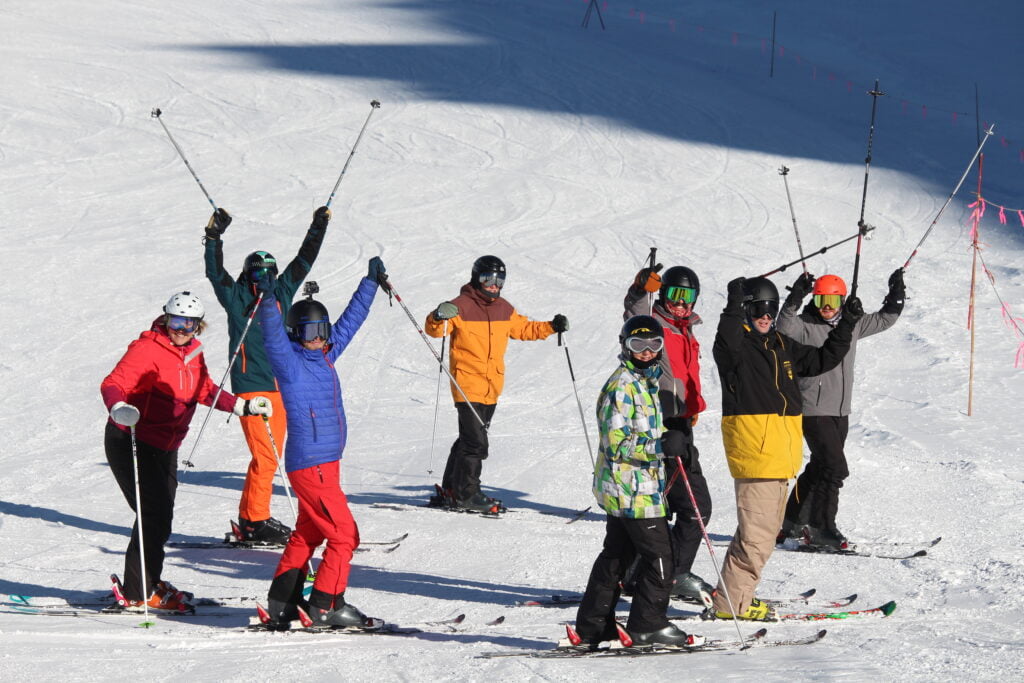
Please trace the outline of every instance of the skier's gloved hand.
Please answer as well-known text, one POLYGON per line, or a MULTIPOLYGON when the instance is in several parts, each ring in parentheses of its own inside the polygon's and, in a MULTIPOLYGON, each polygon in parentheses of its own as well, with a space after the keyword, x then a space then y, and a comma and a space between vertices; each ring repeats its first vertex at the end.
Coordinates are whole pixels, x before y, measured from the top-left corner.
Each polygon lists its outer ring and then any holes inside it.
POLYGON ((321 206, 314 213, 311 227, 319 231, 325 230, 332 216, 331 210, 326 206, 321 206))
POLYGON ((896 269, 890 276, 888 282, 889 290, 887 298, 888 300, 902 304, 905 297, 905 285, 903 276, 904 272, 903 267, 896 269))
POLYGON ((269 398, 262 396, 256 396, 248 400, 238 397, 233 409, 233 413, 238 416, 250 416, 259 415, 268 417, 272 416, 273 409, 272 404, 269 398))
POLYGON ((218 239, 226 230, 233 218, 222 208, 218 208, 211 216, 205 229, 206 237, 210 239, 218 239))
POLYGON ((798 303, 813 291, 814 283, 816 279, 810 272, 805 272, 800 274, 791 287, 791 292, 787 299, 795 299, 798 303))
POLYGON ((266 296, 274 292, 276 281, 276 276, 268 268, 261 277, 255 282, 256 291, 266 296))
POLYGON ((842 319, 854 324, 862 318, 864 314, 864 309, 861 300, 856 296, 852 296, 847 298, 842 308, 842 319))
POLYGON ((137 424, 140 418, 140 411, 134 406, 123 401, 119 401, 112 406, 110 410, 110 415, 113 421, 119 425, 131 427, 137 424))
POLYGON ((367 278, 381 285, 386 279, 386 269, 382 261, 379 257, 375 256, 368 261, 368 271, 367 278))
POLYGON ((459 314, 459 311, 457 306, 451 302, 444 302, 439 304, 437 308, 433 313, 434 319, 438 321, 447 320, 453 318, 459 314))
POLYGON ((638 289, 643 289, 649 293, 658 292, 661 286, 661 278, 658 273, 663 268, 663 264, 656 264, 652 267, 645 267, 638 272, 633 282, 633 286, 638 289))
POLYGON ((551 323, 554 332, 561 333, 568 331, 569 327, 569 324, 566 316, 561 314, 556 314, 552 320, 551 323))
POLYGON ((742 305, 746 297, 746 293, 744 289, 745 277, 739 277, 729 282, 727 286, 727 300, 730 307, 742 305))

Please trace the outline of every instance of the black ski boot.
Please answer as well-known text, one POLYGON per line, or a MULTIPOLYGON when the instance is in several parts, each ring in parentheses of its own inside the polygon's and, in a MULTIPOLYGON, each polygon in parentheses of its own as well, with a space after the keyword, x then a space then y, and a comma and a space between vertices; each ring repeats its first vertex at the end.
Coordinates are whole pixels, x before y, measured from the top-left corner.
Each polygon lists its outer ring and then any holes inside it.
POLYGON ((828 529, 808 526, 804 528, 804 538, 805 544, 812 547, 836 550, 845 550, 849 549, 849 544, 847 539, 838 529, 834 528, 828 529))
POLYGON ((239 517, 239 528, 242 534, 239 540, 250 542, 284 545, 288 542, 292 529, 272 517, 261 521, 250 521, 239 517))
POLYGON ((353 605, 346 603, 343 592, 333 596, 314 589, 311 594, 308 614, 313 623, 311 627, 326 629, 334 628, 345 629, 367 629, 373 627, 374 621, 365 615, 353 605), (322 606, 333 598, 333 607, 322 606))
POLYGON ((684 601, 702 605, 709 608, 712 603, 712 596, 715 589, 700 577, 690 572, 681 572, 675 576, 673 586, 670 594, 672 598, 680 599, 684 601))
POLYGON ((290 622, 300 619, 298 611, 300 607, 308 613, 310 604, 303 598, 303 590, 305 579, 305 571, 298 569, 290 569, 275 577, 268 592, 268 610, 271 620, 269 627, 285 629, 290 628, 290 622))
POLYGON ((460 509, 484 514, 497 515, 501 510, 500 502, 496 502, 479 491, 467 499, 457 500, 457 507, 460 509))
POLYGON ((629 634, 633 641, 633 646, 648 646, 659 645, 677 647, 693 646, 702 644, 705 639, 701 636, 695 636, 688 634, 673 624, 670 624, 659 630, 651 632, 636 632, 630 631, 629 634))

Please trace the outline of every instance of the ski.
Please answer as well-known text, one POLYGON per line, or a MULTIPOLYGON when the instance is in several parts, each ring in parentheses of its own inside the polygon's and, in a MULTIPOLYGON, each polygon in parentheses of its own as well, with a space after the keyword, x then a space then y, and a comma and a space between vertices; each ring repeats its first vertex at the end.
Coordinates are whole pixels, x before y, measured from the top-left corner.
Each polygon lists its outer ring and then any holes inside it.
POLYGON ((427 504, 420 505, 397 503, 374 503, 369 506, 373 508, 401 511, 420 510, 436 510, 444 512, 453 513, 476 515, 482 518, 495 519, 503 517, 506 512, 483 512, 456 507, 438 506, 434 506, 427 504))
POLYGON ((843 549, 824 546, 814 546, 800 545, 793 548, 787 548, 781 545, 780 549, 812 554, 819 554, 897 560, 905 560, 927 556, 928 550, 922 549, 908 553, 890 553, 859 549, 855 546, 843 549))
POLYGON ((890 601, 877 607, 860 610, 846 610, 812 613, 777 614, 777 619, 781 621, 807 621, 840 620, 861 617, 888 617, 896 610, 896 601, 890 601))
MULTIPOLYGON (((762 598, 764 602, 774 606, 780 606, 793 604, 806 605, 812 605, 829 608, 836 608, 848 606, 855 601, 858 596, 854 594, 836 599, 813 599, 816 593, 816 589, 811 589, 792 597, 762 598)), ((571 596, 555 594, 545 598, 540 598, 515 602, 513 606, 520 607, 558 607, 579 605, 582 599, 581 595, 571 596)))
MULTIPOLYGON (((843 620, 867 617, 877 617, 882 618, 890 616, 896 609, 897 605, 895 601, 890 601, 876 607, 859 610, 846 610, 842 609, 814 612, 781 612, 777 611, 773 618, 763 620, 767 623, 787 621, 810 621, 843 620)), ((707 612, 677 617, 669 617, 670 621, 696 621, 719 620, 714 616, 709 617, 707 612)))
MULTIPOLYGON (((269 550, 280 551, 284 549, 284 545, 259 542, 230 540, 226 537, 224 541, 169 541, 165 547, 183 549, 236 549, 269 550)), ((375 552, 392 553, 401 545, 401 540, 392 542, 361 542, 359 547, 354 551, 358 553, 375 552)))
POLYGON ((743 642, 733 641, 710 640, 698 645, 683 647, 653 646, 625 646, 619 641, 610 641, 595 648, 588 646, 572 645, 568 639, 561 639, 554 649, 536 650, 491 651, 478 654, 478 658, 523 657, 538 658, 571 658, 616 656, 633 657, 657 655, 671 655, 751 649, 766 647, 791 646, 813 644, 825 637, 827 631, 822 630, 811 636, 803 638, 780 640, 764 640, 768 630, 762 628, 743 642))

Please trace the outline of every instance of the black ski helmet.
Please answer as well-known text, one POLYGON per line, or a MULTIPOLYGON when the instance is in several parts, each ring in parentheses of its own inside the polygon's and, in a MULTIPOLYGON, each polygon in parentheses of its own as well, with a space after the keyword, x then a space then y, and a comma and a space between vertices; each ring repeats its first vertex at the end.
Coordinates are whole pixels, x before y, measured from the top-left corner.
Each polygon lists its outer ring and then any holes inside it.
POLYGON ((482 292, 486 296, 493 298, 498 296, 482 289, 480 281, 480 276, 492 273, 496 274, 500 279, 499 290, 503 287, 505 276, 506 278, 506 267, 503 261, 496 256, 490 255, 485 255, 476 259, 473 264, 471 274, 471 285, 482 292))
POLYGON ((243 265, 242 279, 249 282, 252 282, 250 275, 254 270, 266 268, 276 277, 278 273, 277 260, 268 252, 260 250, 250 253, 246 258, 243 265))
MULTIPOLYGON (((631 354, 630 350, 626 348, 626 340, 631 337, 650 338, 648 339, 658 338, 664 340, 664 334, 662 326, 657 320, 648 315, 637 315, 629 318, 624 324, 621 329, 619 337, 620 347, 624 356, 629 358, 631 354)), ((658 360, 661 356, 660 350, 657 355, 658 360)))
POLYGON ((659 292, 659 301, 663 306, 665 302, 665 293, 668 287, 686 287, 696 290, 696 296, 699 297, 700 293, 700 285, 699 278, 693 270, 684 266, 673 266, 665 271, 661 277, 661 286, 659 292))
POLYGON ((774 322, 777 318, 779 310, 779 295, 778 290, 774 283, 765 277, 757 277, 744 280, 743 286, 745 294, 744 307, 748 321, 752 321, 766 313, 770 314, 774 322))
POLYGON ((315 323, 321 323, 326 331, 321 336, 325 342, 329 340, 330 326, 331 328, 329 313, 325 306, 311 297, 294 302, 287 315, 286 320, 286 329, 290 338, 295 341, 303 341, 300 326, 315 323))

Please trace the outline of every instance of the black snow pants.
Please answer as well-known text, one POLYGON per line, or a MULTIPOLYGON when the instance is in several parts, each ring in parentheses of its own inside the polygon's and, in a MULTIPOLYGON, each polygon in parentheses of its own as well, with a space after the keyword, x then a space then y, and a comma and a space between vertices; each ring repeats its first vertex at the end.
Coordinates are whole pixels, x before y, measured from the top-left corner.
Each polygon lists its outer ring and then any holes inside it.
POLYGON ((480 491, 481 483, 482 461, 488 457, 488 430, 497 404, 472 403, 472 407, 486 427, 482 425, 470 408, 470 404, 458 401, 455 405, 458 413, 459 436, 452 445, 442 481, 443 489, 451 492, 457 500, 468 500, 480 491))
POLYGON ((685 430, 669 429, 662 434, 662 445, 665 456, 666 480, 674 482, 668 492, 667 500, 670 511, 675 515, 671 532, 673 559, 676 573, 690 572, 703 538, 698 513, 706 528, 711 516, 712 503, 707 483, 700 465, 698 451, 693 444, 692 433, 688 426, 685 430), (677 455, 682 463, 699 509, 695 510, 676 460, 677 455))
MULTIPOLYGON (((146 574, 144 583, 141 573, 137 516, 126 552, 122 581, 126 598, 130 600, 148 600, 161 576, 165 555, 164 546, 171 533, 177 481, 177 451, 164 451, 137 441, 136 445, 140 474, 139 478, 146 574)), ((106 456, 112 472, 131 510, 136 511, 135 474, 132 458, 131 435, 108 422, 105 430, 104 445, 106 456)))
POLYGON ((848 432, 849 416, 805 416, 802 420, 804 436, 810 450, 810 460, 798 479, 788 499, 785 518, 797 526, 808 525, 821 529, 835 529, 838 507, 839 491, 849 474, 844 448, 848 432))
POLYGON ((615 626, 615 609, 620 596, 620 582, 637 555, 641 560, 626 628, 630 633, 651 633, 670 624, 666 616, 674 575, 667 518, 636 519, 608 516, 603 547, 592 568, 585 593, 577 613, 576 630, 583 639, 589 641, 612 639, 617 637, 615 626))

